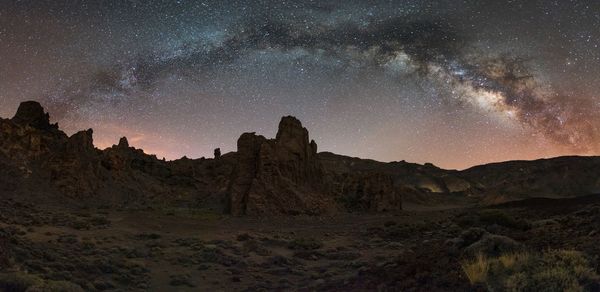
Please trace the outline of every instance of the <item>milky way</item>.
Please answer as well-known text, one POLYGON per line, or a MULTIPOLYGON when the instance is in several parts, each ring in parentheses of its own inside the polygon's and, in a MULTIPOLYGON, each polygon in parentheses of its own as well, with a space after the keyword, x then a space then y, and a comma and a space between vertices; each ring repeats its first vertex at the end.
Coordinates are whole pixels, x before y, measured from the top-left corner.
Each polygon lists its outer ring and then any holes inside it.
POLYGON ((8 1, 0 10, 0 117, 12 116, 20 100, 40 100, 68 133, 94 127, 97 147, 108 147, 127 135, 132 145, 168 158, 209 156, 219 146, 225 151, 235 150, 235 142, 240 133, 251 130, 273 137, 279 117, 290 114, 301 118, 322 150, 387 161, 400 160, 434 163, 443 167, 462 168, 485 162, 574 154, 593 155, 600 153, 600 119, 597 114, 600 104, 600 3, 592 1, 288 1, 8 1))

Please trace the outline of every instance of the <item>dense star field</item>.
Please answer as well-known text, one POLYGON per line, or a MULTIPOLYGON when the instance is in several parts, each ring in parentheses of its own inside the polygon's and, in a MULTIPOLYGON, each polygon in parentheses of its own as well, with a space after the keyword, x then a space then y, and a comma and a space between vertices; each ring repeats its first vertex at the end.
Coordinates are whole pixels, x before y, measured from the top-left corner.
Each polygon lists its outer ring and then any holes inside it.
POLYGON ((234 151, 240 132, 258 130, 260 134, 273 137, 280 116, 293 115, 301 119, 319 145, 319 150, 386 161, 405 160, 422 163, 427 161, 446 168, 461 168, 493 161, 535 158, 570 154, 597 155, 600 151, 600 1, 544 1, 540 0, 464 1, 166 1, 110 0, 104 1, 4 0, 0 6, 0 117, 11 117, 22 100, 37 100, 43 103, 57 123, 70 134, 85 128, 93 128, 96 147, 104 148, 117 143, 119 137, 128 136, 131 145, 167 158, 211 156, 214 148, 234 151))

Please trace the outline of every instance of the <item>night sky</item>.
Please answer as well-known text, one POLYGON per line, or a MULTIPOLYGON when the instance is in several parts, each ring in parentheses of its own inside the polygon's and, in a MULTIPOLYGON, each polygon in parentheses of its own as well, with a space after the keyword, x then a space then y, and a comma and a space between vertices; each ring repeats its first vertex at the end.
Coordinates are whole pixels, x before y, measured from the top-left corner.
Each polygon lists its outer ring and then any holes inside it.
POLYGON ((68 134, 93 127, 96 147, 103 148, 117 143, 120 136, 128 136, 131 145, 167 158, 212 156, 212 150, 220 146, 223 152, 234 151, 239 134, 250 131, 274 138, 280 116, 293 115, 301 119, 319 145, 319 150, 386 161, 431 162, 444 168, 462 168, 488 162, 575 154, 600 155, 600 1, 471 0, 467 1, 215 1, 167 0, 163 1, 127 0, 84 1, 48 0, 0 0, 0 117, 11 117, 22 100, 39 100, 68 134))

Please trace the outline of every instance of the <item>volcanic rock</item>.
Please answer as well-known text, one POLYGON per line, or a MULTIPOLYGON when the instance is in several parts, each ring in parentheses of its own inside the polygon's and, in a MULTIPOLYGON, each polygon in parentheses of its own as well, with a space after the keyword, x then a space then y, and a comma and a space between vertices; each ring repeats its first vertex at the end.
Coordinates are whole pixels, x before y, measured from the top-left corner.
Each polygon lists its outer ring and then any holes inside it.
POLYGON ((38 102, 32 101, 27 101, 21 103, 14 117, 11 119, 13 123, 23 126, 30 126, 37 129, 47 130, 50 129, 56 129, 59 127, 56 125, 51 125, 49 121, 49 114, 45 112, 43 107, 38 102))
POLYGON ((122 137, 122 139, 121 137, 117 146, 121 149, 125 149, 129 148, 129 146, 128 139, 126 137, 122 137))
POLYGON ((14 118, 10 120, 0 120, 0 153, 6 170, 13 172, 18 169, 28 178, 51 185, 45 192, 86 202, 92 199, 99 202, 152 202, 164 204, 200 205, 238 215, 319 214, 345 210, 360 211, 396 210, 401 208, 400 195, 390 175, 375 171, 367 172, 331 172, 326 170, 317 152, 317 143, 309 139, 309 134, 298 119, 290 116, 282 117, 275 139, 268 139, 254 133, 245 133, 238 139, 238 152, 221 155, 219 148, 215 149, 215 159, 192 159, 184 158, 173 161, 158 160, 156 156, 145 154, 143 150, 130 147, 127 138, 121 138, 118 144, 104 150, 97 150, 93 144, 93 130, 81 131, 69 137, 49 122, 49 116, 38 102, 25 102, 20 107, 14 118))
POLYGON ((238 140, 238 159, 229 190, 229 210, 233 215, 288 214, 310 214, 327 212, 335 208, 335 204, 327 192, 322 180, 323 176, 322 167, 316 155, 317 147, 315 141, 309 142, 308 132, 296 118, 290 116, 282 118, 277 135, 275 139, 267 139, 254 133, 244 133, 238 140))
POLYGON ((49 120, 49 116, 38 102, 29 101, 21 104, 15 116, 9 120, 0 119, 0 152, 13 159, 17 164, 24 165, 31 161, 39 158, 61 147, 67 141, 67 135, 57 129, 57 125, 50 125, 49 120))
POLYGON ((317 153, 317 143, 309 139, 309 134, 298 119, 288 116, 281 119, 275 139, 268 139, 254 133, 244 133, 237 142, 238 151, 220 155, 220 149, 215 149, 215 159, 182 159, 167 161, 130 146, 126 138, 121 138, 118 144, 104 150, 96 149, 93 144, 93 133, 91 129, 68 136, 49 121, 49 116, 37 101, 23 102, 12 119, 0 119, 0 190, 17 194, 43 193, 47 196, 74 198, 80 203, 86 203, 92 198, 100 204, 128 204, 144 202, 165 205, 208 207, 212 210, 225 211, 239 215, 319 214, 343 211, 362 212, 375 212, 401 209, 403 205, 452 205, 488 203, 525 198, 532 196, 578 196, 600 192, 600 181, 596 174, 600 169, 600 157, 565 157, 527 162, 521 161, 492 164, 461 171, 439 169, 432 164, 422 165, 402 161, 385 163, 372 160, 348 157, 325 152, 317 153))
POLYGON ((94 153, 95 148, 93 144, 93 129, 89 129, 85 131, 81 131, 73 135, 68 139, 67 144, 67 152, 75 154, 87 154, 94 153))
POLYGON ((346 209, 352 211, 365 211, 374 212, 398 210, 402 210, 402 200, 401 193, 394 185, 393 179, 389 176, 381 173, 373 172, 368 173, 352 173, 344 175, 336 184, 337 188, 335 192, 339 201, 343 202, 346 209))

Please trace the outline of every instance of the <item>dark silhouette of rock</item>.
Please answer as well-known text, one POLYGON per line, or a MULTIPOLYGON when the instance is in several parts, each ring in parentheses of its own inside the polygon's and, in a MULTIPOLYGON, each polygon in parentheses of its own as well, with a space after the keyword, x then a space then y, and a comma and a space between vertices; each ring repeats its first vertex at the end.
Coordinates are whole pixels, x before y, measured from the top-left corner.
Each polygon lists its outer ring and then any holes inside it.
POLYGON ((11 120, 16 124, 23 126, 30 126, 34 128, 45 130, 52 129, 56 129, 59 127, 56 125, 51 125, 49 121, 49 114, 45 113, 44 109, 38 102, 32 101, 27 101, 21 103, 15 115, 11 120))
POLYGON ((221 155, 219 148, 215 149, 215 159, 196 159, 184 158, 172 161, 161 160, 129 145, 125 136, 111 148, 100 150, 93 146, 93 130, 81 131, 69 137, 49 122, 49 116, 38 102, 24 102, 12 119, 0 119, 0 171, 3 192, 30 194, 36 191, 50 197, 77 199, 78 203, 119 204, 123 206, 150 204, 205 207, 238 215, 318 214, 348 211, 357 212, 399 211, 405 203, 427 205, 490 203, 519 199, 529 196, 579 196, 600 192, 600 181, 594 174, 600 170, 600 157, 568 157, 526 162, 508 162, 476 167, 464 171, 444 170, 431 165, 420 165, 403 161, 386 163, 371 160, 348 157, 325 152, 317 153, 317 143, 309 139, 309 134, 298 119, 288 116, 281 119, 276 137, 272 140, 253 133, 243 133, 237 141, 238 151, 221 155))
POLYGON ((334 210, 336 205, 332 197, 326 192, 326 188, 322 181, 323 173, 322 167, 316 155, 316 143, 309 141, 308 132, 296 118, 288 116, 281 120, 276 138, 270 140, 252 133, 245 133, 238 139, 238 161, 229 192, 230 198, 230 210, 233 215, 288 214, 309 214, 322 213, 334 210))
POLYGON ((383 174, 355 175, 346 175, 341 183, 327 174, 317 154, 317 143, 310 140, 308 132, 296 118, 289 116, 282 119, 275 139, 269 139, 250 133, 243 134, 238 141, 238 161, 229 192, 230 198, 230 212, 235 215, 286 214, 317 214, 334 212, 349 208, 359 211, 401 210, 400 194, 396 192, 391 178, 383 174), (356 205, 338 203, 349 197, 356 198, 356 205))
POLYGON ((130 147, 128 141, 129 140, 125 137, 121 137, 117 146, 122 149, 126 149, 130 147))
POLYGON ((64 148, 60 148, 51 152, 50 156, 46 160, 45 169, 49 170, 49 175, 52 182, 57 188, 67 196, 79 198, 93 197, 101 187, 108 174, 103 172, 100 166, 101 158, 93 144, 93 129, 88 130, 78 132, 67 139, 64 148))
POLYGON ((58 130, 57 125, 51 125, 49 122, 49 116, 44 110, 39 103, 32 101, 21 103, 16 114, 11 120, 4 120, 0 119, 0 151, 13 159, 16 163, 24 165, 31 161, 47 154, 51 152, 59 150, 68 138, 66 134, 58 130))
POLYGON ((93 132, 92 128, 87 130, 78 132, 70 137, 69 138, 67 144, 67 151, 76 154, 89 154, 95 152, 95 148, 93 144, 93 132))
POLYGON ((400 196, 393 182, 384 175, 351 175, 351 181, 343 181, 344 189, 336 189, 341 173, 354 173, 352 169, 332 172, 323 166, 322 160, 317 153, 317 143, 309 139, 308 132, 296 118, 288 116, 281 119, 276 139, 269 139, 250 133, 243 134, 238 141, 238 152, 220 155, 220 149, 215 150, 215 160, 181 158, 174 161, 163 161, 130 146, 126 138, 122 137, 117 145, 102 151, 93 146, 92 130, 83 131, 69 137, 57 129, 49 128, 48 116, 38 103, 24 103, 15 119, 21 123, 5 120, 1 123, 2 151, 7 157, 15 157, 16 164, 27 164, 26 169, 55 185, 60 193, 72 197, 88 197, 103 193, 110 193, 113 198, 137 196, 168 201, 184 200, 201 202, 210 196, 212 202, 222 201, 226 198, 224 206, 233 214, 312 214, 341 211, 348 207, 340 202, 346 197, 360 197, 360 207, 356 211, 399 209, 396 198, 400 196), (36 171, 28 166, 33 163, 40 166, 36 171), (39 126, 31 128, 30 123, 39 126), (389 208, 382 206, 389 203, 389 208))

